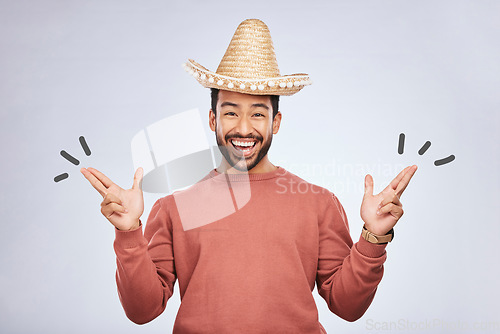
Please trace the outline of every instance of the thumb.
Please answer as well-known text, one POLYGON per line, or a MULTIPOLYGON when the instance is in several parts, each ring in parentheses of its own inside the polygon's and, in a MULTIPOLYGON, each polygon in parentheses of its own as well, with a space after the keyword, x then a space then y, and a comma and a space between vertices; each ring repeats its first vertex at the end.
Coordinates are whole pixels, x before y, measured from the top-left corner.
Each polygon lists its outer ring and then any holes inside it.
POLYGON ((143 177, 143 168, 141 167, 139 167, 136 171, 134 175, 134 179, 132 189, 141 189, 141 184, 143 177))
POLYGON ((371 175, 369 174, 368 173, 365 177, 365 191, 364 195, 366 196, 369 195, 373 195, 373 179, 371 175))

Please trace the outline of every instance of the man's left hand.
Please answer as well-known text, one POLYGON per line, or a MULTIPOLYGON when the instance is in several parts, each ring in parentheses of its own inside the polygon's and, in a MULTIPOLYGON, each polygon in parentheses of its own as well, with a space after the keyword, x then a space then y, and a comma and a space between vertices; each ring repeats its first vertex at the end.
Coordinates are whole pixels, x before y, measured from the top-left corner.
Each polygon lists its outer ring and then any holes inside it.
POLYGON ((364 222, 367 230, 377 235, 385 235, 394 227, 403 214, 402 204, 400 198, 417 169, 416 165, 407 167, 399 173, 383 191, 376 195, 373 195, 373 179, 371 175, 366 175, 365 180, 365 191, 360 211, 361 217, 364 222))

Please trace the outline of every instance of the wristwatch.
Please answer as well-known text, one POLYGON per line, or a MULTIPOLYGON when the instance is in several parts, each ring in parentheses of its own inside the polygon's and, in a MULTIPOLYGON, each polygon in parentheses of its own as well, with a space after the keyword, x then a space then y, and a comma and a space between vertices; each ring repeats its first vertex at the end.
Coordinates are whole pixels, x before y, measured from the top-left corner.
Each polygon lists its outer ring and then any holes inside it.
POLYGON ((363 225, 362 236, 363 238, 369 242, 375 244, 386 244, 394 239, 394 231, 392 228, 386 235, 382 235, 382 236, 374 234, 366 229, 363 225))

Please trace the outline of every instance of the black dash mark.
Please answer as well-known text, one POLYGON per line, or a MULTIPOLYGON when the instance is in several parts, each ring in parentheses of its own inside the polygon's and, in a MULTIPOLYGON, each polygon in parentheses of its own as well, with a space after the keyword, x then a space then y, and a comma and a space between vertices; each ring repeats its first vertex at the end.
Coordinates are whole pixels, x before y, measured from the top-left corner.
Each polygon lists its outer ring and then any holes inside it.
POLYGON ((427 141, 420 149, 418 152, 419 155, 423 155, 428 149, 431 145, 431 142, 429 141, 427 141))
POLYGON ((405 134, 403 133, 402 132, 399 136, 398 152, 399 154, 403 154, 404 150, 405 134))
MULTIPOLYGON (((80 161, 68 153, 64 150, 62 150, 61 152, 60 150, 60 155, 70 162, 75 165, 79 165, 80 161)), ((84 136, 80 136, 79 139, 80 144, 83 150, 87 156, 91 156, 91 151, 86 141, 84 136)), ((54 182, 59 182, 68 178, 70 174, 66 173, 63 173, 54 177, 54 182)))
POLYGON ((67 160, 75 165, 79 165, 80 161, 75 158, 65 151, 63 149, 60 153, 62 157, 63 157, 67 160))
POLYGON ((82 136, 80 136, 79 139, 80 143, 82 147, 82 148, 87 156, 90 156, 91 154, 91 152, 86 142, 84 137, 82 136))
POLYGON ((439 160, 436 160, 434 163, 435 166, 439 166, 452 162, 455 158, 455 156, 453 155, 451 155, 447 157, 439 160))
MULTIPOLYGON (((453 155, 448 156, 448 157, 434 161, 434 165, 436 166, 440 166, 451 162, 455 160, 455 156, 453 155)), ((399 154, 403 154, 404 150, 405 134, 404 133, 400 133, 399 137, 398 148, 398 152, 399 154)), ((419 155, 423 155, 429 148, 431 146, 431 142, 430 141, 426 141, 423 146, 422 146, 418 152, 419 155)))
POLYGON ((57 182, 61 181, 69 177, 69 174, 68 173, 65 173, 58 175, 55 177, 54 176, 54 181, 57 182))

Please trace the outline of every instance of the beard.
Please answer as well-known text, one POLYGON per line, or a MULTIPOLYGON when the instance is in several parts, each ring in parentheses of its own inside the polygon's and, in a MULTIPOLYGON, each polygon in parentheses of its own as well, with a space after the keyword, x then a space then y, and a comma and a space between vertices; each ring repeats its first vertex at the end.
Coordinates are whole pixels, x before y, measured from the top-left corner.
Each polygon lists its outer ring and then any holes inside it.
POLYGON ((216 127, 216 138, 217 144, 221 153, 230 166, 240 171, 245 172, 249 171, 255 167, 267 154, 272 142, 273 133, 271 133, 268 139, 264 142, 262 136, 258 135, 250 135, 245 137, 236 135, 226 135, 224 139, 225 139, 225 144, 222 139, 217 133, 217 124, 216 127), (241 155, 241 156, 234 154, 232 149, 227 146, 232 146, 231 139, 240 139, 238 138, 254 139, 256 140, 255 147, 260 143, 262 147, 257 151, 252 153, 252 155, 248 157, 241 155))

